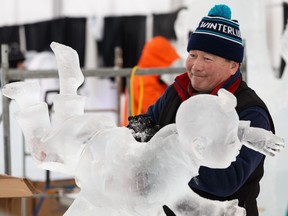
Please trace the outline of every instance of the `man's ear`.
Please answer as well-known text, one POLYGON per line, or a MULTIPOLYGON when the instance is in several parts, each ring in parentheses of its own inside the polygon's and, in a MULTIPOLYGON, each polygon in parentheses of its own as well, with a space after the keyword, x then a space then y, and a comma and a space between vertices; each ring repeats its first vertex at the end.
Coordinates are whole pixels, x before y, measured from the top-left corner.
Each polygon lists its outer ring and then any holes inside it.
POLYGON ((231 75, 234 75, 237 71, 240 65, 240 63, 233 61, 231 61, 230 67, 231 71, 231 75))

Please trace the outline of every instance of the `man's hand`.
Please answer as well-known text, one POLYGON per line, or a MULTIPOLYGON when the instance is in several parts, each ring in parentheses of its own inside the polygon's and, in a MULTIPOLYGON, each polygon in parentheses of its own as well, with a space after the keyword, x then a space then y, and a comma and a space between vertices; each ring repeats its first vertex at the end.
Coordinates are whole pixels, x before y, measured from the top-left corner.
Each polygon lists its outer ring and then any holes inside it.
POLYGON ((130 116, 128 118, 129 123, 127 127, 128 128, 131 130, 132 134, 137 141, 142 142, 147 142, 155 135, 158 130, 159 132, 160 127, 159 125, 155 125, 150 116, 144 114, 140 114, 142 115, 130 116))

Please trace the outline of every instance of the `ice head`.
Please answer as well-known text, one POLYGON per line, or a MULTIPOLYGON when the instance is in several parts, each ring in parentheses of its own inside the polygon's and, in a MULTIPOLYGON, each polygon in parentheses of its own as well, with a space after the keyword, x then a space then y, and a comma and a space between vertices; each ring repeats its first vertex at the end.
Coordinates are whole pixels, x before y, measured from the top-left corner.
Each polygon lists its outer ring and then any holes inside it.
POLYGON ((230 93, 223 89, 219 91, 219 96, 204 94, 194 96, 182 103, 178 110, 176 117, 176 125, 179 135, 180 140, 193 148, 195 153, 201 165, 213 168, 227 168, 240 152, 241 144, 237 135, 238 131, 239 119, 235 109, 236 101, 235 97, 230 93))

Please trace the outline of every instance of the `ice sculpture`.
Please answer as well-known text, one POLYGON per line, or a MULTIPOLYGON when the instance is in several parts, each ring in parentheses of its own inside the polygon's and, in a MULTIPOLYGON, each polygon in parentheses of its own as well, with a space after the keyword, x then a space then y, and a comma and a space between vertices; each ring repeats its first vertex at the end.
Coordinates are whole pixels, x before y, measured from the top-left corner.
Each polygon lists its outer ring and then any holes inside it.
POLYGON ((284 141, 270 132, 264 130, 249 127, 249 122, 240 122, 235 110, 236 100, 233 95, 222 89, 218 91, 218 96, 206 95, 201 95, 190 98, 180 106, 176 118, 176 124, 172 124, 162 128, 148 143, 140 143, 135 140, 128 128, 124 127, 116 127, 115 123, 109 118, 95 114, 84 114, 84 98, 77 94, 77 89, 84 80, 78 62, 78 55, 72 48, 53 42, 51 47, 55 54, 58 63, 60 84, 60 94, 54 99, 55 113, 55 122, 51 125, 46 104, 38 100, 39 85, 20 82, 7 84, 2 90, 3 95, 13 99, 19 104, 20 110, 15 116, 19 123, 34 158, 40 166, 45 169, 67 173, 74 175, 77 184, 81 189, 80 193, 64 215, 81 215, 142 216, 165 215, 162 209, 162 205, 168 205, 178 216, 185 215, 245 215, 245 210, 239 207, 236 200, 221 202, 204 199, 193 192, 188 185, 188 181, 198 173, 198 169, 202 165, 214 168, 225 168, 235 159, 241 147, 241 142, 267 155, 273 155, 284 147, 284 141), (203 118, 209 119, 209 125, 203 118))

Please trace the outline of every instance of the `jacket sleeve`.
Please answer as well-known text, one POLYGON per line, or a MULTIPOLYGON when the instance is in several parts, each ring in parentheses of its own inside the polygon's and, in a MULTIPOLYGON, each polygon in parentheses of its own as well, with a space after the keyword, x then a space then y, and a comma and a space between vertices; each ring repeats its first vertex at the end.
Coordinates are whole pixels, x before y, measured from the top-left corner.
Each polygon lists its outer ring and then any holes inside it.
MULTIPOLYGON (((240 152, 235 161, 231 163, 229 167, 225 169, 212 169, 205 167, 200 167, 199 171, 199 175, 195 177, 188 183, 191 188, 195 188, 217 196, 225 197, 230 195, 237 191, 245 182, 251 174, 257 167, 264 156, 260 153, 250 149, 243 145, 240 152)), ((265 110, 259 107, 250 107, 239 114, 240 120, 247 120, 251 121, 250 127, 255 127, 262 128, 270 131, 270 126, 269 119, 268 115, 265 110)))
POLYGON ((152 119, 152 120, 155 124, 159 124, 158 123, 159 116, 165 101, 167 97, 167 92, 168 92, 171 87, 172 89, 172 85, 170 85, 165 91, 162 96, 158 98, 156 102, 152 105, 148 107, 147 112, 145 114, 149 115, 152 119))

